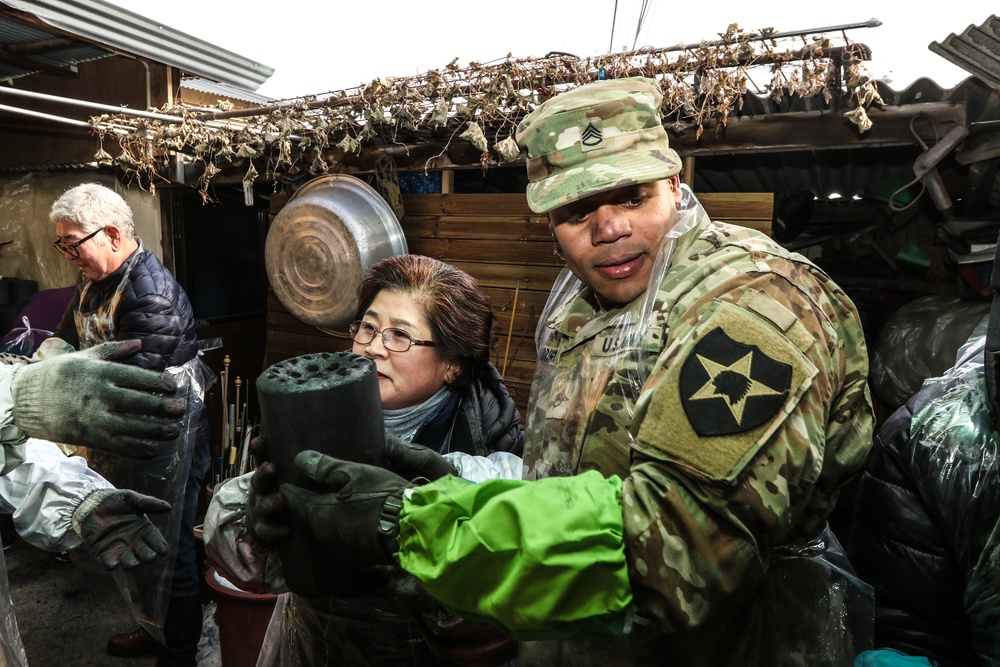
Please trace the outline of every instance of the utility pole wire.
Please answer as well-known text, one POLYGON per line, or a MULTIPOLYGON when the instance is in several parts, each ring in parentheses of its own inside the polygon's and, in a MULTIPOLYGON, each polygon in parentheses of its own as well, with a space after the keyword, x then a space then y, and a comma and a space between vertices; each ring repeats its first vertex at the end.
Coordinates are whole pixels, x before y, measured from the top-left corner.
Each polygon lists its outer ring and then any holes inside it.
POLYGON ((642 0, 639 16, 637 23, 635 35, 633 42, 632 49, 636 50, 638 41, 642 26, 648 15, 647 11, 649 7, 649 0, 642 0))
POLYGON ((608 52, 611 53, 614 51, 613 45, 614 37, 615 26, 616 22, 618 5, 618 0, 615 0, 611 32, 609 40, 609 47, 608 52))

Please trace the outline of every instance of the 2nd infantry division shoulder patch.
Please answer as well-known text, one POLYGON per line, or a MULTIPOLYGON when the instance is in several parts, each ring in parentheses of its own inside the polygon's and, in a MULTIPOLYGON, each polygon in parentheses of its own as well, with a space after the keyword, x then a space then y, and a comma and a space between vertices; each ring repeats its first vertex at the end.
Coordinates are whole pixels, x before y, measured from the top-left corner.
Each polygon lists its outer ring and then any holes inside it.
POLYGON ((791 387, 792 367, 770 357, 757 346, 740 343, 732 339, 721 327, 717 327, 702 337, 684 361, 679 376, 681 403, 693 429, 701 436, 720 436, 744 432, 760 426, 775 416, 785 403, 791 387))

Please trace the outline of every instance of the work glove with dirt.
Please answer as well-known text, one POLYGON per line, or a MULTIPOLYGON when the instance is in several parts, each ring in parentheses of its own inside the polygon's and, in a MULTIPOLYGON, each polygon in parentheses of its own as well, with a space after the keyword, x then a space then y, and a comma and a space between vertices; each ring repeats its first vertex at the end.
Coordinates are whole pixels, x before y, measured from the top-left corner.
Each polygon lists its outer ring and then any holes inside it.
POLYGON ((111 570, 119 567, 124 570, 131 570, 168 553, 168 544, 162 535, 144 514, 151 513, 165 513, 171 509, 167 502, 129 490, 103 489, 90 493, 73 512, 71 524, 90 552, 94 554, 106 569, 111 570))
POLYGON ((289 484, 281 484, 280 492, 289 510, 302 519, 316 539, 339 558, 363 571, 375 566, 396 565, 394 555, 398 550, 399 515, 402 507, 404 491, 415 484, 393 472, 379 467, 336 459, 308 449, 295 456, 295 469, 322 487, 320 493, 289 484))
MULTIPOLYGON (((284 499, 278 491, 276 483, 276 468, 271 461, 261 460, 251 477, 246 506, 247 527, 253 539, 265 547, 272 548, 281 540, 289 536, 290 528, 287 522, 287 512, 284 499)), ((255 458, 261 450, 262 443, 255 439, 251 446, 255 451, 255 458)))
POLYGON ((135 459, 151 459, 157 454, 158 446, 177 438, 181 429, 177 420, 184 415, 185 401, 174 397, 177 383, 167 374, 120 363, 141 350, 141 340, 106 342, 83 351, 63 354, 18 368, 13 375, 14 424, 29 436, 61 443, 83 446, 135 459))
POLYGON ((385 436, 387 464, 387 468, 398 475, 408 480, 415 480, 422 478, 427 481, 434 481, 444 476, 457 474, 455 467, 436 451, 415 443, 408 442, 386 431, 385 436))

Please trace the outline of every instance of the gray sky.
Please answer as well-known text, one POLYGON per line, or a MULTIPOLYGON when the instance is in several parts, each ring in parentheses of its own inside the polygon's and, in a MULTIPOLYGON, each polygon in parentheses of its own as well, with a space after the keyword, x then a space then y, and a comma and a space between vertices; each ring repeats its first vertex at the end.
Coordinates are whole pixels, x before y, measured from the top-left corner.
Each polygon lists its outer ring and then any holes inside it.
POLYGON ((960 0, 949 3, 947 11, 929 11, 899 0, 873 0, 867 3, 770 2, 757 4, 746 0, 720 0, 685 4, 646 0, 646 18, 636 33, 643 0, 505 0, 501 2, 421 3, 410 0, 315 1, 303 0, 252 6, 202 0, 174 0, 161 4, 144 0, 108 0, 130 10, 274 68, 276 72, 257 92, 277 98, 320 93, 355 86, 381 76, 406 76, 444 66, 457 57, 460 67, 472 61, 491 62, 512 53, 515 57, 542 56, 553 50, 586 56, 644 46, 663 47, 714 39, 733 22, 749 33, 770 26, 780 31, 811 30, 878 19, 883 26, 849 31, 848 37, 873 49, 869 72, 876 77, 891 79, 892 88, 902 89, 918 77, 930 77, 947 89, 969 74, 929 50, 928 44, 982 23, 997 10, 994 3, 983 0, 960 0), (696 16, 690 7, 707 9, 696 16))

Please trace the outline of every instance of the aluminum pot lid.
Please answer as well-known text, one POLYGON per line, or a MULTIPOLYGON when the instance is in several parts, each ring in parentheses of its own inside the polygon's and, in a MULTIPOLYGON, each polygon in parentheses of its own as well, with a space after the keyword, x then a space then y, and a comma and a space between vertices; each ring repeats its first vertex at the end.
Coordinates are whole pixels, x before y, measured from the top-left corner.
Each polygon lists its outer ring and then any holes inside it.
POLYGON ((367 270, 380 260, 407 252, 406 240, 393 210, 374 188, 356 177, 342 174, 330 174, 313 179, 297 190, 276 216, 268 232, 265 247, 265 265, 271 288, 282 305, 298 320, 317 327, 345 331, 353 317, 356 306, 356 290, 367 270))

